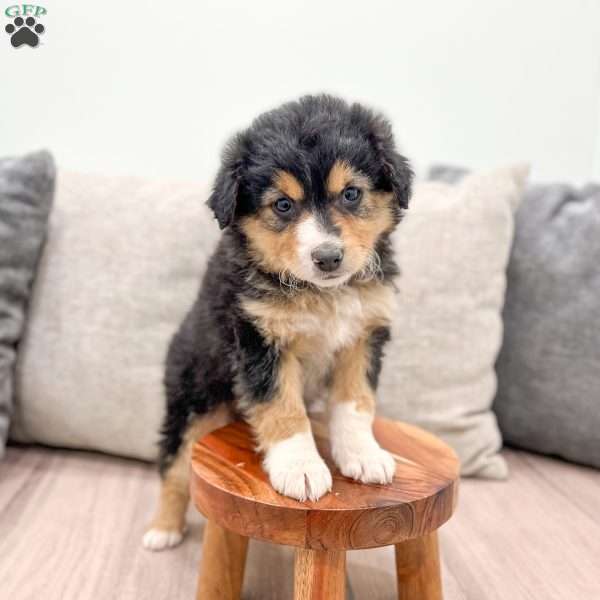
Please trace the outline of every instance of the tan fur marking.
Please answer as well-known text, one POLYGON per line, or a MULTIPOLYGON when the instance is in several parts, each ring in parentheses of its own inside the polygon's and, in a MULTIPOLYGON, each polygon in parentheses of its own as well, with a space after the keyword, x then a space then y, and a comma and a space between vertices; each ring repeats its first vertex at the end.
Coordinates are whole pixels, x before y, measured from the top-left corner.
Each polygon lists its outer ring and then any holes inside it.
POLYGON ((359 288, 365 316, 365 326, 368 331, 378 327, 390 325, 396 304, 394 288, 392 286, 378 282, 366 282, 359 288))
POLYGON ((301 201, 304 197, 304 189, 302 185, 295 176, 288 172, 283 170, 278 170, 273 178, 273 182, 278 190, 288 197, 296 201, 301 201))
POLYGON ((334 214, 332 220, 341 230, 345 246, 357 246, 364 249, 369 249, 373 248, 378 237, 384 232, 393 226, 392 216, 390 211, 382 210, 373 211, 371 218, 362 218, 351 215, 334 214))
POLYGON ((355 185, 362 191, 363 195, 360 214, 354 215, 334 209, 332 215, 332 220, 340 229, 346 252, 346 262, 357 270, 364 267, 369 259, 376 242, 380 235, 393 229, 394 223, 391 207, 393 197, 391 193, 386 193, 373 191, 370 179, 363 174, 353 169, 348 163, 341 161, 336 161, 329 173, 327 180, 327 188, 330 195, 339 195, 347 185, 355 185))
POLYGON ((335 162, 328 175, 326 185, 328 193, 333 196, 340 194, 348 185, 352 184, 360 188, 364 191, 372 189, 372 182, 366 175, 356 170, 346 162, 339 160, 335 162))
POLYGON ((294 434, 310 430, 310 423, 307 417, 303 401, 302 388, 302 373, 300 364, 296 356, 290 351, 282 351, 279 369, 277 387, 274 398, 267 402, 255 405, 248 410, 247 419, 256 434, 258 448, 261 452, 266 450, 274 443, 290 437, 294 434))
POLYGON ((328 175, 326 184, 327 190, 331 195, 339 194, 353 179, 355 175, 355 171, 347 162, 339 160, 335 162, 328 175))
POLYGON ((287 271, 293 272, 297 257, 297 244, 296 227, 303 219, 279 232, 273 229, 276 217, 270 214, 270 208, 265 207, 256 214, 243 218, 239 224, 248 238, 253 258, 268 270, 275 273, 287 271))
POLYGON ((362 268, 368 260, 374 248, 379 237, 386 232, 392 231, 394 224, 390 203, 392 199, 392 194, 365 191, 362 206, 366 214, 355 215, 342 212, 335 209, 332 214, 332 221, 340 230, 346 252, 346 259, 356 268, 362 268))
POLYGON ((232 419, 227 407, 221 406, 213 412, 198 418, 191 422, 186 430, 179 452, 165 474, 161 482, 159 505, 157 512, 151 524, 150 528, 158 529, 166 531, 183 531, 185 524, 185 515, 189 500, 189 472, 192 448, 196 441, 214 430, 227 424, 232 419))
POLYGON ((375 409, 375 398, 367 378, 367 374, 370 361, 370 353, 368 341, 368 336, 363 336, 352 346, 344 348, 337 353, 334 367, 331 394, 331 402, 355 402, 357 410, 373 414, 375 409))

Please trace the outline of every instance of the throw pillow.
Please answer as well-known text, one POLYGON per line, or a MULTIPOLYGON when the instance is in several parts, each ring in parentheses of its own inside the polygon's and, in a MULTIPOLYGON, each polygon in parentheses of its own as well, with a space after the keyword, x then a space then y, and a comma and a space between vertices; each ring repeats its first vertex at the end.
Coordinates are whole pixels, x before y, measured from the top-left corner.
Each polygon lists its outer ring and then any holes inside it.
POLYGON ((421 183, 416 186, 411 204, 404 221, 395 233, 395 246, 401 271, 399 281, 399 303, 391 344, 387 346, 379 393, 381 410, 389 416, 419 425, 437 434, 455 448, 461 460, 463 474, 502 479, 507 475, 506 461, 498 454, 502 441, 491 406, 496 389, 494 366, 502 338, 501 313, 504 301, 507 263, 513 236, 514 212, 517 208, 527 171, 527 167, 515 167, 469 176, 456 186, 443 183, 421 183))
POLYGON ((34 441, 56 446, 92 449, 149 460, 157 456, 157 440, 165 404, 162 385, 163 365, 169 340, 194 300, 208 255, 220 231, 204 205, 208 188, 192 183, 158 182, 129 177, 109 177, 71 173, 59 170, 55 206, 50 222, 48 238, 33 293, 31 315, 25 332, 17 370, 18 394, 13 437, 21 441, 34 441))
POLYGON ((39 152, 19 158, 0 159, 0 458, 3 455, 13 408, 13 374, 17 348, 24 325, 26 307, 40 252, 45 237, 47 221, 52 202, 55 176, 53 159, 48 152, 39 152))
MULTIPOLYGON (((600 468, 600 275, 600 184, 591 184, 579 189, 563 183, 528 186, 516 217, 515 241, 508 269, 508 283, 504 315, 504 340, 497 364, 498 389, 494 406, 505 442, 530 450, 559 456, 572 461, 600 468)), ((456 181, 465 170, 439 166, 432 171, 433 177, 456 181)))

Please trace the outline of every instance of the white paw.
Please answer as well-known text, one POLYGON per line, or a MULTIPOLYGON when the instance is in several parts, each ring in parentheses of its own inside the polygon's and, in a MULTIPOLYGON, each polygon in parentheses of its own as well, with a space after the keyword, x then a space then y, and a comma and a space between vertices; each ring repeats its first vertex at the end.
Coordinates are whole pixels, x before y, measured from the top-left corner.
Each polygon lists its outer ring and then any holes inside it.
POLYGON ((343 475, 365 483, 388 484, 392 482, 396 465, 393 456, 388 452, 380 447, 373 435, 372 428, 373 417, 371 413, 357 410, 355 402, 343 402, 335 405, 331 411, 330 428, 330 435, 332 456, 343 475))
POLYGON ((373 445, 369 444, 365 447, 359 444, 355 447, 344 444, 337 448, 334 446, 332 449, 332 455, 342 474, 347 477, 366 483, 388 484, 392 482, 395 471, 396 464, 392 455, 374 443, 373 445))
POLYGON ((158 551, 177 546, 183 540, 183 533, 176 530, 163 530, 155 528, 151 528, 143 535, 143 545, 147 550, 158 551))
POLYGON ((271 484, 275 490, 284 495, 302 501, 308 500, 315 501, 331 490, 332 486, 332 479, 330 471, 318 453, 311 432, 296 434, 287 439, 273 444, 266 453, 264 461, 264 467, 269 476, 271 484))

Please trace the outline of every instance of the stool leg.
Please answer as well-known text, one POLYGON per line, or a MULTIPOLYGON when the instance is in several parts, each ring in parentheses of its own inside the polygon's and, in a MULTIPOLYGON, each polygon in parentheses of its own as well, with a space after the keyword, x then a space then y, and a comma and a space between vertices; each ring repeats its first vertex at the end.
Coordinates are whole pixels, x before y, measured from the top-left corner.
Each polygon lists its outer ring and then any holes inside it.
POLYGON ((196 600, 239 600, 241 592, 247 551, 248 538, 226 530, 209 520, 206 524, 203 538, 202 555, 196 596, 196 600))
POLYGON ((294 591, 294 600, 345 600, 345 573, 346 553, 342 551, 331 551, 297 548, 295 556, 294 591))
POLYGON ((439 553, 437 533, 433 532, 422 537, 408 540, 395 545, 396 566, 398 587, 398 600, 442 600, 442 592, 439 553))

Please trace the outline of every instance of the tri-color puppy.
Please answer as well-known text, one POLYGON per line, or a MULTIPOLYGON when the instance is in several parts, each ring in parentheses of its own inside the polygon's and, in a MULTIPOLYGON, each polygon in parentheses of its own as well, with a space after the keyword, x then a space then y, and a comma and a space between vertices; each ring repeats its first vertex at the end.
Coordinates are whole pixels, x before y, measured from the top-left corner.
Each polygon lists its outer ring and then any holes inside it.
POLYGON ((363 482, 386 484, 391 482, 395 468, 394 458, 377 444, 372 433, 376 387, 394 303, 394 277, 397 273, 389 238, 408 203, 413 175, 406 159, 396 151, 390 126, 382 116, 362 106, 328 96, 307 96, 258 117, 249 128, 235 136, 226 147, 209 203, 224 233, 208 267, 196 302, 170 344, 166 368, 167 414, 162 431, 160 466, 162 482, 159 511, 144 538, 145 547, 156 550, 176 545, 182 538, 188 501, 188 472, 191 446, 197 438, 230 420, 232 414, 242 415, 251 425, 271 483, 278 492, 299 500, 316 500, 331 490, 332 478, 314 443, 304 401, 326 391, 329 400, 330 434, 333 457, 342 474, 363 482))

